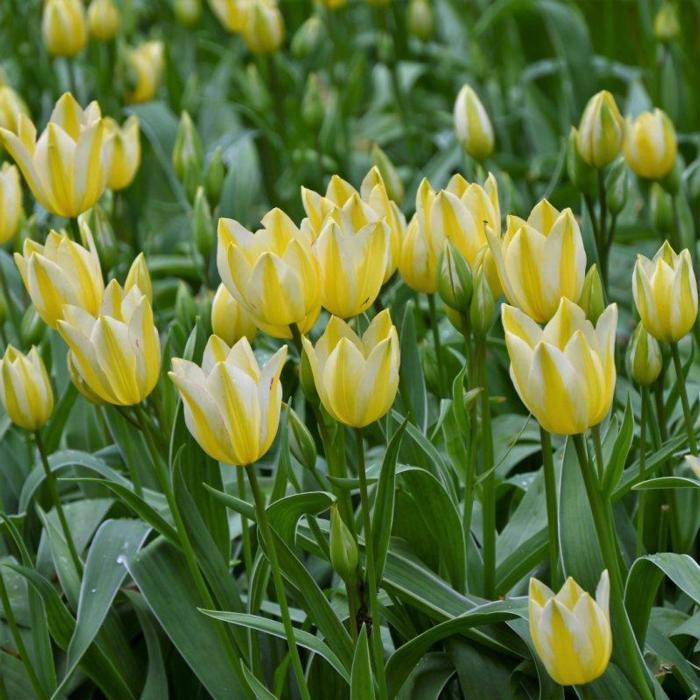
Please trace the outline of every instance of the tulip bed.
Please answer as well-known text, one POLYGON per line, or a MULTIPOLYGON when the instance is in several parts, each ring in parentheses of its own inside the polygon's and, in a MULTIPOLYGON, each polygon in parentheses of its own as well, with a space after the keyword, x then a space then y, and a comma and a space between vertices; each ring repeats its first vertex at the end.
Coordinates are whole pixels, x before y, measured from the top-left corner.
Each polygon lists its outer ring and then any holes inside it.
POLYGON ((643 700, 700 697, 700 467, 697 384, 700 175, 698 1, 644 0, 613 3, 503 0, 3 0, 0 4, 0 469, 0 700, 99 699, 455 700, 459 698, 643 700))

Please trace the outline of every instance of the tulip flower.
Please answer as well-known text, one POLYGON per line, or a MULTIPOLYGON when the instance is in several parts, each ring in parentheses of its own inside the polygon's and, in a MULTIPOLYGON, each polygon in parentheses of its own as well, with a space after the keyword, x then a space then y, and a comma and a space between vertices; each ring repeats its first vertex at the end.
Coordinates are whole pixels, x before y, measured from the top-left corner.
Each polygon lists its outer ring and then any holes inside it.
POLYGON ((213 333, 221 338, 229 345, 233 345, 244 336, 251 342, 255 337, 257 330, 253 319, 241 304, 233 298, 224 285, 220 284, 213 299, 211 313, 211 321, 213 333))
POLYGON ((18 165, 34 196, 42 206, 52 213, 67 218, 75 217, 94 205, 104 191, 111 159, 111 149, 104 133, 104 125, 99 105, 93 101, 84 111, 70 93, 65 93, 57 102, 45 130, 37 141, 35 127, 26 115, 20 114, 17 134, 5 129, 0 129, 0 140, 18 165))
POLYGON ((119 31, 121 20, 119 10, 113 0, 92 0, 88 9, 88 22, 91 36, 100 41, 105 42, 110 41, 116 37, 119 31))
POLYGON ((20 113, 29 116, 28 108, 22 99, 14 89, 7 85, 0 85, 0 128, 8 130, 12 132, 17 132, 19 123, 20 113))
POLYGON ((515 307, 504 305, 502 309, 502 319, 510 362, 510 376, 521 400, 546 431, 564 435, 579 434, 601 422, 609 412, 613 397, 616 378, 614 351, 618 307, 612 303, 601 315, 595 327, 586 317, 583 310, 567 298, 562 298, 556 313, 542 330, 530 317, 515 307))
POLYGON ((459 92, 454 105, 454 122, 457 139, 462 145, 466 152, 473 158, 480 161, 489 156, 493 150, 494 144, 494 133, 488 114, 478 96, 471 86, 465 84, 459 92))
POLYGON ((79 306, 88 314, 94 315, 99 311, 103 298, 104 284, 98 254, 90 231, 85 221, 81 221, 81 232, 86 242, 87 248, 69 239, 65 234, 51 230, 43 246, 30 239, 24 241, 23 254, 15 253, 14 258, 27 291, 38 314, 50 327, 55 328, 63 316, 64 304, 79 306))
POLYGON ((175 0, 174 10, 177 21, 184 26, 191 27, 195 25, 201 17, 202 9, 201 0, 175 0))
POLYGON ((42 22, 42 31, 44 42, 48 52, 55 56, 72 57, 81 51, 87 42, 88 34, 84 8, 81 0, 46 0, 43 11, 42 22))
POLYGON ((106 141, 111 144, 111 161, 107 181, 107 188, 116 191, 126 188, 133 180, 141 162, 140 125, 138 117, 132 114, 126 121, 121 128, 114 120, 108 117, 104 119, 106 141))
POLYGON ((676 342, 686 335, 692 328, 698 313, 698 294, 696 280, 689 251, 686 249, 677 255, 666 240, 652 260, 638 254, 633 275, 633 293, 636 306, 643 324, 647 331, 659 341, 676 342))
POLYGON ((307 331, 315 322, 320 310, 320 291, 318 266, 312 252, 310 238, 297 228, 288 216, 279 209, 273 209, 262 218, 263 228, 253 234, 236 221, 223 218, 219 220, 218 231, 217 264, 222 281, 231 294, 255 320, 257 326, 275 337, 289 337, 291 324, 296 324, 302 333, 307 331))
POLYGON ((521 309, 536 322, 547 322, 557 310, 562 296, 577 303, 582 293, 586 269, 586 256, 579 227, 570 208, 560 212, 546 200, 542 200, 532 211, 526 222, 517 216, 508 216, 506 232, 502 240, 489 231, 488 238, 501 285, 508 301, 521 309))
POLYGON ((435 14, 430 0, 409 0, 406 15, 406 22, 408 31, 422 41, 427 42, 432 38, 435 30, 435 14))
POLYGON ((530 634, 539 657, 552 679, 561 685, 581 685, 591 682, 602 675, 607 668, 612 650, 612 635, 609 617, 609 580, 607 571, 603 571, 593 600, 570 576, 557 594, 535 578, 530 578, 529 593, 529 622, 530 634))
POLYGON ((141 294, 145 296, 150 304, 152 304, 153 298, 152 284, 144 253, 140 253, 134 260, 131 265, 124 284, 124 292, 127 293, 134 287, 138 288, 141 294))
POLYGON ((169 376, 178 389, 183 400, 187 427, 204 451, 214 459, 227 464, 246 466, 254 463, 268 451, 278 430, 282 396, 280 376, 287 354, 287 345, 280 348, 261 369, 247 339, 243 336, 232 348, 216 335, 212 335, 205 348, 201 367, 190 361, 174 358, 169 376))
POLYGON ((53 392, 47 371, 37 350, 34 346, 26 356, 11 345, 8 345, 0 364, 0 399, 10 419, 14 424, 27 430, 36 431, 46 423, 52 414, 54 403, 53 392))
POLYGON ((656 381, 662 369, 663 359, 658 341, 645 329, 644 325, 640 322, 637 326, 631 338, 626 355, 628 374, 632 380, 643 387, 648 387, 656 381))
POLYGON ((576 140, 578 151, 585 162, 589 165, 596 168, 603 168, 615 159, 621 151, 624 137, 625 123, 620 113, 614 98, 610 92, 603 90, 592 97, 584 110, 578 130, 576 140))
POLYGON ((139 403, 149 395, 157 383, 160 372, 160 342, 149 301, 137 286, 125 292, 115 279, 105 289, 103 303, 95 317, 79 306, 65 305, 63 309, 63 320, 58 321, 58 330, 70 349, 71 359, 77 372, 90 390, 106 403, 125 406, 139 403))
POLYGON ((128 50, 126 56, 130 74, 130 89, 125 96, 126 101, 130 103, 142 103, 153 99, 159 86, 164 65, 164 47, 162 41, 148 41, 128 50))
POLYGON ((240 32, 245 25, 247 11, 250 0, 209 0, 209 4, 213 12, 227 31, 232 32, 240 32))
POLYGON ((630 168, 640 177, 653 180, 660 180, 670 173, 675 164, 677 152, 677 142, 675 130, 673 124, 667 115, 660 109, 656 109, 652 112, 644 112, 635 119, 628 122, 624 147, 624 153, 625 159, 630 168))
POLYGON ((349 427, 362 428, 384 416, 392 406, 398 389, 400 354, 398 336, 387 309, 376 315, 361 338, 342 319, 332 316, 323 334, 314 347, 306 337, 302 338, 304 349, 309 361, 317 391, 324 407, 333 418, 349 427))
POLYGON ((257 55, 272 53, 278 50, 283 42, 285 33, 283 16, 277 5, 277 0, 249 0, 249 5, 245 14, 245 23, 241 30, 241 36, 250 52, 257 55))
POLYGON ((4 244, 15 236, 19 229, 22 216, 22 192, 17 168, 4 162, 0 171, 0 244, 4 244))

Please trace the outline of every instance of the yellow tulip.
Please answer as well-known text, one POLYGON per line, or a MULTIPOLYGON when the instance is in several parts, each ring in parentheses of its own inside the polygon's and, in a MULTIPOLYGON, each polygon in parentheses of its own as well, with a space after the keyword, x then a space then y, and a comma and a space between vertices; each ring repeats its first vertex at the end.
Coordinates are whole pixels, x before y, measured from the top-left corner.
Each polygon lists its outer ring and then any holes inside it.
POLYGON ((132 79, 130 84, 131 88, 125 95, 126 101, 130 103, 142 103, 153 99, 159 86, 164 65, 164 47, 162 41, 149 41, 127 50, 127 61, 132 79))
POLYGON ((111 161, 107 181, 107 187, 114 191, 126 188, 133 180, 140 165, 141 159, 140 128, 139 118, 135 115, 131 115, 121 128, 114 120, 108 117, 104 119, 105 127, 105 139, 111 143, 111 161))
POLYGON ((84 111, 70 93, 65 93, 57 102, 45 129, 37 141, 35 126, 26 115, 20 114, 17 134, 0 127, 0 140, 17 163, 34 196, 41 205, 53 214, 72 219, 94 205, 105 189, 111 156, 111 147, 104 135, 104 124, 98 103, 92 101, 84 111))
POLYGON ((489 156, 493 150, 494 144, 494 133, 488 114, 481 101, 471 86, 465 84, 458 94, 454 106, 454 123, 457 139, 469 155, 473 158, 480 161, 489 156))
POLYGON ((246 466, 254 463, 268 451, 278 430, 282 396, 280 376, 287 354, 287 345, 280 348, 261 369, 247 339, 243 337, 231 348, 221 339, 213 334, 206 345, 201 367, 192 362, 177 358, 173 359, 169 376, 177 387, 183 400, 187 427, 204 451, 214 459, 227 464, 246 466))
POLYGON ((320 290, 318 266, 312 251, 310 238, 299 229, 281 209, 273 209, 262 218, 263 228, 253 233, 234 220, 221 218, 218 227, 217 266, 223 283, 231 294, 250 314, 259 328, 276 337, 290 337, 289 327, 295 323, 303 334, 316 322, 320 309, 320 290))
POLYGON ((104 284, 98 254, 89 228, 84 220, 79 224, 87 247, 82 246, 61 233, 51 230, 43 246, 30 239, 24 241, 23 254, 15 253, 14 258, 26 289, 38 314, 50 327, 55 328, 63 316, 63 307, 67 304, 81 307, 88 314, 94 315, 99 311, 103 298, 104 284))
POLYGON ((543 329, 519 309, 508 305, 502 306, 502 321, 511 365, 509 374, 522 401, 544 429, 550 432, 565 435, 579 434, 601 422, 609 412, 613 397, 616 378, 614 351, 618 307, 613 303, 601 315, 595 327, 586 318, 584 311, 568 299, 562 298, 556 313, 543 329))
POLYGON ((245 26, 247 11, 250 0, 209 0, 209 4, 213 12, 227 31, 232 32, 240 32, 245 26))
POLYGON ((698 290, 690 254, 687 248, 677 255, 666 240, 652 260, 638 254, 633 275, 633 293, 636 306, 643 324, 647 331, 659 341, 676 342, 686 335, 692 329, 698 314, 698 290))
POLYGON ((0 364, 0 398, 11 421, 18 426, 28 430, 36 431, 46 423, 52 414, 54 403, 53 392, 47 371, 37 350, 34 346, 26 356, 11 345, 8 345, 0 364))
POLYGON ((342 319, 332 316, 323 334, 314 347, 306 337, 302 338, 304 349, 309 361, 317 391, 323 405, 330 415, 339 422, 352 427, 361 428, 377 420, 387 413, 393 404, 398 387, 400 356, 398 336, 388 310, 384 310, 375 317, 361 338, 342 319))
POLYGON ((112 0, 92 0, 88 9, 88 19, 90 34, 98 40, 105 42, 110 41, 115 38, 119 31, 120 25, 120 14, 117 7, 112 0))
POLYGON ((67 355, 67 367, 70 379, 72 383, 77 390, 85 399, 94 404, 99 405, 105 403, 102 398, 95 393, 84 380, 77 369, 73 355, 69 352, 67 355))
POLYGON ((20 114, 30 115, 27 107, 23 100, 13 88, 7 85, 0 85, 0 128, 6 129, 12 132, 17 132, 18 128, 20 114))
POLYGON ((595 595, 595 600, 576 583, 570 576, 557 594, 535 578, 531 578, 529 588, 529 622, 530 634, 539 657, 552 679, 561 685, 581 685, 591 682, 601 676, 607 668, 612 650, 612 635, 609 617, 609 581, 607 571, 603 571, 595 595))
POLYGON ((562 296, 577 303, 581 295, 586 271, 586 256, 579 226, 570 208, 560 212, 546 200, 542 200, 532 211, 526 222, 517 216, 508 216, 506 233, 502 239, 488 231, 488 238, 501 285, 508 301, 521 309, 537 322, 547 322, 557 310, 562 296))
POLYGON ((624 147, 624 153, 625 159, 630 168, 639 176, 648 179, 656 180, 664 178, 673 168, 676 160, 677 150, 677 142, 675 130, 672 122, 666 114, 660 109, 656 109, 652 112, 644 112, 635 119, 628 122, 624 147))
POLYGON ((212 332, 221 338, 229 345, 233 345, 244 336, 251 342, 255 337, 257 330, 253 319, 240 303, 233 298, 224 285, 220 284, 213 299, 211 313, 212 332))
POLYGON ((90 390, 106 403, 118 405, 132 405, 140 402, 148 396, 154 388, 159 378, 161 361, 159 336, 154 324, 151 306, 145 295, 135 286, 126 294, 116 280, 112 280, 105 290, 102 304, 97 315, 92 315, 79 306, 67 305, 63 307, 63 320, 58 321, 58 330, 69 347, 74 368, 90 390))
POLYGON ((45 46, 50 54, 57 56, 72 57, 81 51, 87 42, 88 34, 84 8, 81 0, 46 0, 43 11, 42 22, 42 32, 45 46))
POLYGON ((614 98, 610 92, 604 90, 599 92, 590 99, 583 113, 576 137, 577 150, 585 162, 596 168, 601 168, 607 165, 615 159, 621 151, 624 137, 625 123, 620 113, 614 98))
POLYGON ((4 162, 0 171, 0 244, 4 244, 15 236, 19 229, 22 216, 22 192, 17 168, 4 162))
POLYGON ((124 285, 124 292, 127 293, 134 287, 138 288, 141 294, 145 295, 151 305, 153 301, 153 294, 151 278, 144 253, 142 251, 133 261, 128 272, 124 285))
POLYGON ((271 53, 279 49, 284 40, 285 29, 283 17, 277 5, 277 0, 251 0, 245 14, 245 22, 241 32, 244 41, 250 52, 257 55, 271 53))

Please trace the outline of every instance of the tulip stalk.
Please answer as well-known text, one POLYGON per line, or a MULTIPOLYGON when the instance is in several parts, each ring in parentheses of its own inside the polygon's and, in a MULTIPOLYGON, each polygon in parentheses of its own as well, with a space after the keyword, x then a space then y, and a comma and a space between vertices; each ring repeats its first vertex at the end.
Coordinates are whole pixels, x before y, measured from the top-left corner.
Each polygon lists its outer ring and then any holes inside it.
POLYGON ((675 372, 678 391, 681 401, 685 425, 687 433, 690 451, 692 455, 698 456, 698 450, 696 438, 693 425, 693 420, 686 389, 682 365, 677 342, 670 343, 675 372))
POLYGON ((443 349, 439 331, 439 319, 437 314, 434 294, 427 294, 429 309, 431 327, 435 349, 438 374, 438 386, 440 395, 445 397, 446 389, 446 384, 444 358, 443 349))
POLYGON ((559 588, 561 584, 558 568, 559 551, 558 532, 558 523, 556 481, 554 467, 551 434, 540 426, 540 434, 542 451, 548 530, 548 544, 550 571, 550 583, 552 588, 559 588))
MULTIPOLYGON (((12 299, 7 281, 4 265, 0 261, 0 291, 4 297, 6 305, 8 309, 11 324, 18 342, 20 341, 21 337, 20 327, 21 323, 17 308, 12 299)), ((7 342, 5 341, 5 346, 7 346, 7 342)))
MULTIPOLYGON (((649 400, 649 390, 647 386, 641 386, 641 405, 640 426, 639 449, 639 483, 643 482, 646 478, 646 433, 648 417, 647 415, 649 400)), ((638 557, 643 555, 644 551, 644 522, 646 502, 647 500, 646 493, 643 489, 639 495, 637 514, 636 531, 636 551, 638 557)))

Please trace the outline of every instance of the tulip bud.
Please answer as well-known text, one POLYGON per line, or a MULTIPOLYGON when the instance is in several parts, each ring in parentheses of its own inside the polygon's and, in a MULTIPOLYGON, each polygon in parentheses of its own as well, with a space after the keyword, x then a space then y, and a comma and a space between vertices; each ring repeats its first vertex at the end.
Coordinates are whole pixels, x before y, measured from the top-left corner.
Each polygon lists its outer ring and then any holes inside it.
POLYGON ((488 115, 476 92, 468 85, 464 85, 457 96, 454 107, 454 122, 457 139, 469 155, 480 162, 491 154, 494 144, 494 138, 493 129, 488 115))
POLYGON ((81 0, 47 0, 43 10, 42 23, 42 32, 45 46, 50 54, 57 56, 72 57, 83 49, 87 41, 87 28, 85 14, 81 0))
POLYGON ((653 28, 655 37, 661 42, 671 42, 680 34, 680 26, 675 5, 668 0, 665 0, 658 10, 654 20, 653 28))
POLYGON ((627 371, 630 378, 640 386, 648 386, 655 382, 661 371, 663 364, 663 359, 660 346, 657 340, 647 332, 641 321, 635 329, 628 346, 626 358, 627 371))
POLYGON ((256 335, 257 329, 252 318, 239 302, 234 299, 223 284, 220 284, 213 299, 211 311, 211 323, 213 333, 219 336, 228 344, 232 346, 241 338, 245 336, 251 343, 256 335))
POLYGON ((578 304, 584 311, 588 319, 595 325, 606 307, 605 303, 603 285, 596 264, 593 264, 586 275, 584 281, 582 292, 578 304))
POLYGON ((400 205, 404 196, 404 187, 400 177, 393 163, 382 149, 375 143, 372 148, 371 155, 373 165, 377 167, 384 183, 389 198, 400 205))
POLYGON ((3 163, 0 169, 0 244, 4 244, 13 238, 19 230, 23 215, 22 200, 22 192, 19 175, 17 168, 9 163, 3 163))
POLYGON ((625 124, 614 98, 610 92, 604 90, 591 97, 583 113, 577 135, 577 148, 584 161, 595 168, 600 168, 604 167, 614 160, 621 151, 624 135, 625 124))
POLYGON ((194 201, 192 220, 192 225, 193 237, 196 249, 206 260, 213 250, 215 242, 215 234, 210 207, 205 195, 204 188, 200 186, 197 190, 194 201))
POLYGON ((330 558, 332 567, 344 581, 351 582, 356 578, 359 564, 359 550, 352 534, 343 521, 337 506, 333 505, 331 509, 330 526, 330 558))
POLYGON ((251 53, 258 55, 272 53, 279 49, 284 40, 284 23, 282 15, 276 4, 255 2, 246 12, 246 21, 241 33, 247 47, 251 53))
POLYGON ((177 288, 174 311, 176 318, 183 328, 187 329, 191 327, 195 320, 197 312, 197 307, 188 284, 180 280, 177 288))
POLYGON ((226 175, 226 169, 222 159, 223 151, 222 146, 217 146, 210 160, 205 173, 205 188, 208 200, 211 206, 215 207, 219 204, 224 180, 226 175))
POLYGON ((289 435, 289 441, 290 449, 293 455, 298 462, 308 469, 314 469, 316 464, 317 452, 313 437, 308 429, 293 409, 289 408, 288 413, 288 424, 291 429, 289 435))
POLYGON ((618 215, 622 210, 626 202, 628 190, 628 171, 624 159, 618 159, 611 167, 606 177, 606 199, 607 209, 613 214, 618 215))
POLYGON ((450 241, 448 242, 442 251, 438 273, 438 293, 445 304, 452 309, 465 313, 469 311, 473 288, 473 283, 471 270, 466 260, 450 241))
POLYGON ((26 309, 22 317, 20 325, 20 338, 24 346, 39 344, 43 337, 45 330, 45 326, 33 305, 29 305, 26 309))
POLYGON ((29 116, 28 108, 22 99, 12 87, 0 84, 0 128, 4 128, 14 133, 18 130, 19 119, 21 114, 29 116))
POLYGON ((577 144, 578 138, 578 132, 576 128, 572 127, 570 133, 567 149, 567 171, 569 178, 574 186, 581 192, 592 197, 597 191, 596 171, 584 161, 579 152, 577 144))
POLYGON ((625 159, 631 169, 640 177, 651 180, 661 180, 669 174, 674 166, 677 154, 677 140, 674 125, 667 115, 661 109, 656 109, 652 112, 644 112, 634 120, 628 123, 624 145, 624 153, 625 159))
POLYGON ((153 297, 152 284, 144 253, 141 252, 134 260, 127 275, 124 286, 124 292, 127 293, 134 287, 138 288, 139 290, 147 299, 151 304, 153 297))
POLYGON ((493 320, 495 309, 495 301, 489 284, 483 271, 479 270, 475 276, 473 294, 470 307, 470 324, 476 338, 481 339, 485 339, 493 324, 493 320))
POLYGON ((315 73, 310 73, 307 80, 301 106, 301 112, 305 125, 312 130, 317 130, 320 126, 323 120, 324 114, 324 109, 320 86, 319 76, 315 73))
POLYGON ((301 387, 305 397, 309 402, 318 401, 318 393, 316 388, 313 374, 308 356, 306 351, 304 351, 301 356, 299 368, 299 378, 301 387))
POLYGON ((92 0, 88 10, 88 19, 90 35, 100 41, 107 42, 115 38, 118 33, 120 25, 120 14, 118 9, 112 0, 92 0))
POLYGON ((164 65, 164 44, 160 41, 149 41, 127 50, 125 54, 128 71, 127 91, 125 95, 126 101, 130 103, 141 103, 149 101, 154 97, 159 85, 164 65))
POLYGON ((435 21, 434 14, 430 0, 410 0, 407 10, 407 25, 408 31, 422 41, 427 42, 432 38, 435 28, 435 21))
POLYGON ((189 198, 193 198, 197 188, 201 182, 204 158, 201 140, 188 113, 183 110, 177 133, 172 155, 173 166, 177 177, 184 185, 189 198))
POLYGON ((92 237, 103 269, 110 270, 116 262, 119 251, 118 242, 109 218, 104 209, 100 205, 96 205, 89 210, 80 215, 78 220, 81 239, 84 246, 88 246, 88 232, 92 237))
POLYGON ((663 234, 668 234, 671 230, 673 226, 673 204, 672 197, 656 182, 651 184, 650 193, 650 198, 649 202, 652 225, 663 234))
POLYGON ((262 78, 258 69, 255 63, 251 63, 246 66, 246 78, 242 86, 248 101, 253 109, 259 112, 264 112, 269 109, 271 102, 271 97, 266 84, 262 78))
POLYGON ((293 56, 297 59, 304 59, 316 50, 321 39, 324 30, 322 20, 316 15, 312 15, 302 24, 294 35, 291 42, 291 51, 293 56))
POLYGON ((200 18, 202 13, 202 9, 201 0, 175 0, 174 9, 175 16, 178 22, 186 27, 190 27, 196 24, 200 18))

